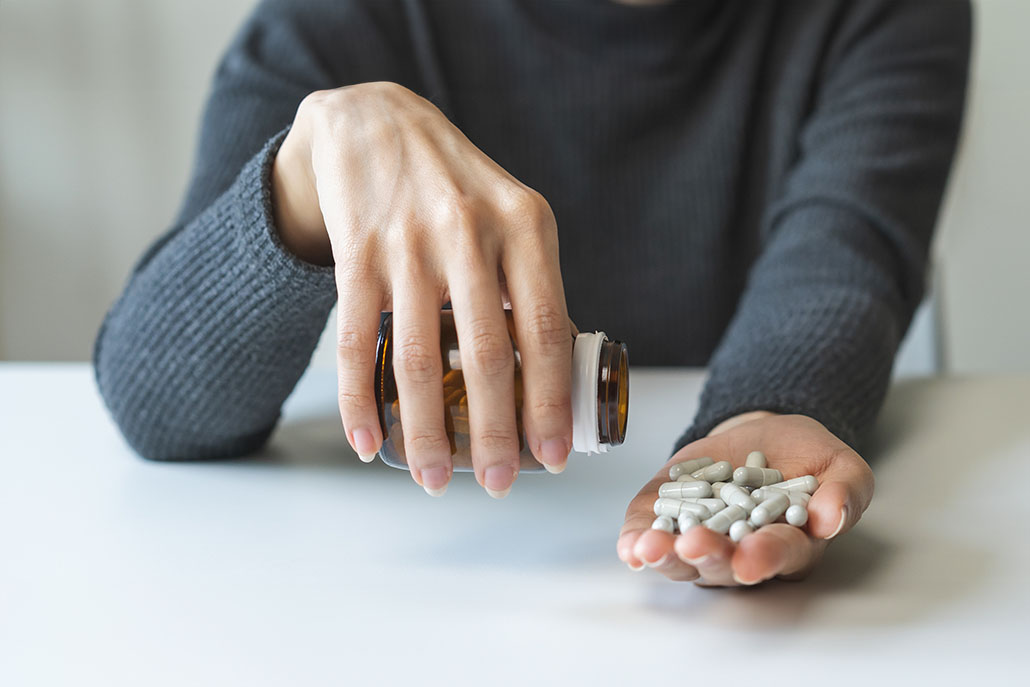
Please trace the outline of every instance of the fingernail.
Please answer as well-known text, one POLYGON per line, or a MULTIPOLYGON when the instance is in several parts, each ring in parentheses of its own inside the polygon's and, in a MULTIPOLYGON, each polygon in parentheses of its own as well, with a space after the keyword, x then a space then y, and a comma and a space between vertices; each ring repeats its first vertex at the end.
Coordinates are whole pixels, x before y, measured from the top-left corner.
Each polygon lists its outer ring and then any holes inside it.
POLYGON ((540 458, 546 470, 553 474, 559 474, 566 468, 569 452, 568 447, 565 441, 561 439, 550 439, 541 443, 540 448, 540 458))
POLYGON ((443 466, 421 469, 422 486, 429 495, 436 497, 442 496, 446 492, 449 482, 450 477, 449 470, 443 466))
POLYGON ((375 457, 377 450, 374 437, 368 429, 360 428, 352 431, 352 440, 353 446, 360 459, 366 463, 371 462, 375 457))
POLYGON ((710 559, 710 555, 706 555, 699 558, 694 559, 688 558, 684 559, 687 563, 691 565, 696 567, 705 563, 710 559))
POLYGON ((635 566, 627 564, 630 570, 634 572, 639 572, 645 569, 645 564, 642 564, 638 566, 635 566))
POLYGON ((667 562, 669 557, 668 554, 666 554, 656 561, 652 562, 644 562, 647 567, 656 568, 661 566, 667 562))
POLYGON ((484 473, 483 486, 490 496, 496 499, 504 498, 510 492, 514 476, 513 470, 507 466, 491 466, 486 469, 484 473))
POLYGON ((733 573, 733 581, 737 584, 742 584, 746 587, 752 587, 762 581, 760 580, 753 580, 749 582, 738 577, 736 577, 736 573, 733 573))
POLYGON ((842 506, 841 513, 841 517, 837 527, 834 532, 827 536, 824 540, 830 540, 836 537, 842 530, 847 520, 848 516, 848 507, 846 506, 842 506))

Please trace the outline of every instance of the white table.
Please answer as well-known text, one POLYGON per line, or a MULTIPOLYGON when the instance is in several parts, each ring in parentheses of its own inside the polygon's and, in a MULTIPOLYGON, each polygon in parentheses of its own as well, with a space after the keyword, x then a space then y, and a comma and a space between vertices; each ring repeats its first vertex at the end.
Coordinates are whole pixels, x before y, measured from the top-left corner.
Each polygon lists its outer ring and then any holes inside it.
POLYGON ((980 684, 1024 675, 1030 611, 1030 379, 908 381, 893 388, 871 456, 878 476, 878 496, 860 527, 831 546, 822 566, 805 582, 713 591, 626 569, 613 547, 626 502, 662 461, 693 411, 700 373, 634 369, 628 444, 604 457, 576 457, 563 476, 523 475, 508 499, 495 503, 466 475, 459 475, 444 499, 431 499, 402 472, 356 461, 337 426, 332 371, 311 372, 303 380, 267 453, 250 460, 201 464, 156 464, 137 459, 123 443, 103 409, 85 365, 0 365, 0 685, 101 685, 656 684, 822 684, 954 684, 968 678, 980 684))

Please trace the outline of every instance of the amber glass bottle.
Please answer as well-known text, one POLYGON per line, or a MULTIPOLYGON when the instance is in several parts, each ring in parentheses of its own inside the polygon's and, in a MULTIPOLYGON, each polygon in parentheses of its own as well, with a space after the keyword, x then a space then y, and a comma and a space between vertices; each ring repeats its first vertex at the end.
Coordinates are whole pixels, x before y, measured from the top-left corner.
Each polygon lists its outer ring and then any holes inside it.
MULTIPOLYGON (((603 332, 579 333, 574 339, 572 380, 573 450, 590 454, 608 451, 609 447, 622 444, 625 439, 628 415, 628 358, 625 343, 608 340, 603 332)), ((467 393, 462 372, 457 335, 452 311, 444 309, 441 313, 440 342, 443 372, 444 416, 454 471, 472 471, 467 393)), ((378 408, 384 439, 379 455, 386 464, 407 470, 398 394, 392 363, 392 315, 388 313, 383 318, 379 331, 375 382, 378 408)), ((524 471, 542 470, 526 444, 522 416, 522 384, 520 359, 511 311, 506 313, 515 356, 515 392, 516 418, 520 439, 520 469, 524 471)))

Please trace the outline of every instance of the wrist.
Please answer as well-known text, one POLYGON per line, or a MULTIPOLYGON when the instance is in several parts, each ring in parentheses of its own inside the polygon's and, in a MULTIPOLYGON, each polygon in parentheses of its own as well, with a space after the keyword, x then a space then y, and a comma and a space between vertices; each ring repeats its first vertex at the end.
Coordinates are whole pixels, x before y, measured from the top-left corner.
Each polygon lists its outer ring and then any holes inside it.
POLYGON ((743 413, 724 420, 714 427, 707 435, 712 436, 717 435, 750 421, 767 417, 778 415, 778 413, 764 410, 757 410, 743 413))
POLYGON ((271 193, 276 230, 284 247, 299 258, 313 264, 332 265, 331 245, 318 202, 310 160, 296 127, 288 133, 274 159, 271 176, 271 193))

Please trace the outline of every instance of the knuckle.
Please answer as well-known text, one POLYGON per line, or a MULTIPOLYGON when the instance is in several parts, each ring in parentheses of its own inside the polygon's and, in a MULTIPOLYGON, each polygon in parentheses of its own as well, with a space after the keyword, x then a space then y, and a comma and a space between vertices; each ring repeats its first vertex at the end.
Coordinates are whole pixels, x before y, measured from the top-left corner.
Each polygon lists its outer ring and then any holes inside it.
POLYGON ((568 318, 560 309, 549 303, 539 303, 532 307, 530 313, 526 319, 526 333, 531 343, 550 351, 559 352, 571 347, 571 333, 568 318))
POLYGON ((426 339, 415 337, 409 337, 402 341, 398 341, 395 345, 393 362, 395 371, 411 381, 418 382, 428 382, 441 375, 441 362, 426 339))
POLYGON ((347 326, 342 326, 337 329, 336 344, 339 361, 349 367, 357 366, 364 360, 372 349, 374 344, 370 333, 365 331, 347 326))
POLYGON ((435 456, 450 455, 450 445, 446 436, 440 431, 417 430, 405 432, 405 450, 413 457, 421 457, 430 458, 435 456))
POLYGON ((528 187, 521 186, 507 193, 503 205, 504 212, 513 222, 515 226, 536 230, 548 229, 553 224, 553 213, 549 204, 543 196, 537 191, 528 187))
POLYGON ((570 400, 568 396, 561 397, 557 396, 544 396, 544 397, 533 399, 529 404, 529 411, 536 417, 556 421, 567 416, 570 410, 570 400))
POLYGON ((470 327, 462 344, 467 348, 467 352, 471 355, 472 364, 479 373, 489 376, 495 376, 513 373, 514 357, 512 345, 505 330, 495 328, 484 323, 475 323, 470 327))
POLYGON ((485 451, 489 453, 505 453, 510 452, 514 453, 518 451, 518 439, 512 430, 507 430, 499 428, 486 428, 476 433, 474 437, 477 444, 477 448, 481 451, 485 451))
POLYGON ((375 400, 370 393, 364 393, 341 388, 338 392, 338 404, 342 414, 346 416, 352 416, 366 411, 371 408, 375 408, 375 400))

